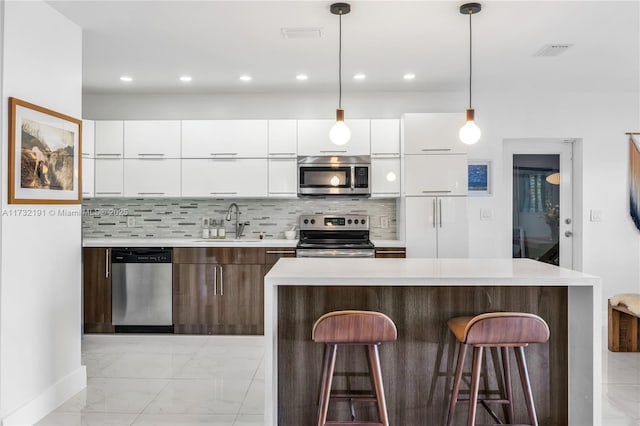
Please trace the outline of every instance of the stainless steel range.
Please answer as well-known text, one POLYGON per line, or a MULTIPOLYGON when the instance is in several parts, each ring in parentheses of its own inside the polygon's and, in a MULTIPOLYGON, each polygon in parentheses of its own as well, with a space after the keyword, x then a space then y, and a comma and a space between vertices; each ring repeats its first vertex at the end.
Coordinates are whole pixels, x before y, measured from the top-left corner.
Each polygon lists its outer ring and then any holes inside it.
POLYGON ((301 215, 299 221, 300 237, 296 252, 298 257, 375 257, 374 244, 370 241, 369 222, 369 216, 363 215, 301 215))

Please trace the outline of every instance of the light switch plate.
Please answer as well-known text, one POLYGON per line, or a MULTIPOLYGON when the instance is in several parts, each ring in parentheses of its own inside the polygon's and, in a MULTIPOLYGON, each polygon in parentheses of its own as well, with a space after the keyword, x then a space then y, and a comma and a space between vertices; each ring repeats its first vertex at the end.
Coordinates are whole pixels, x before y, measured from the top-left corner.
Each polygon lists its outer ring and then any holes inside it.
POLYGON ((492 209, 486 208, 481 208, 480 213, 480 219, 483 220, 491 220, 492 218, 492 209))
POLYGON ((602 220, 602 212, 601 210, 591 209, 590 212, 590 221, 593 222, 601 222, 602 220))

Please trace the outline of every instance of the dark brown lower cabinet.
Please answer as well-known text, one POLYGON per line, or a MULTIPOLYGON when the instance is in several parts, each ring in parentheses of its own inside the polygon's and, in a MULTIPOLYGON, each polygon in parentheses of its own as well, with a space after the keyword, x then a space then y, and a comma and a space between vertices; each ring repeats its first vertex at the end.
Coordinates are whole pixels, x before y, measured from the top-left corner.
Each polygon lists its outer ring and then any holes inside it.
POLYGON ((184 334, 249 334, 260 335, 264 333, 264 298, 263 281, 265 266, 265 252, 263 248, 174 248, 173 280, 174 285, 173 306, 174 332, 184 334))
POLYGON ((83 311, 84 331, 87 333, 113 333, 111 302, 111 248, 83 248, 83 311))

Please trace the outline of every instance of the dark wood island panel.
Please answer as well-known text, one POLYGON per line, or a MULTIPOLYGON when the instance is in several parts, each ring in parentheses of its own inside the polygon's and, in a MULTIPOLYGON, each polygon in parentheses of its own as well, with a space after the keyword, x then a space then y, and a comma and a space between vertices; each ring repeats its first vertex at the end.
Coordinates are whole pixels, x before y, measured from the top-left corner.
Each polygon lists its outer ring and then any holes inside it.
MULTIPOLYGON (((387 314, 398 327, 398 342, 381 344, 380 350, 384 383, 391 425, 397 426, 444 425, 455 366, 455 339, 445 324, 450 317, 493 311, 517 311, 537 313, 550 325, 551 339, 545 344, 535 344, 525 348, 540 425, 568 425, 568 299, 566 287, 513 287, 509 286, 475 287, 403 287, 283 286, 278 289, 278 409, 279 426, 310 426, 315 424, 324 346, 310 341, 313 322, 327 311, 349 309, 375 310, 387 314)), ((363 375, 344 372, 367 372, 364 353, 356 346, 338 355, 337 373, 334 388, 344 389, 348 384, 353 388, 368 388, 368 379, 363 375)), ((499 388, 495 376, 498 352, 493 348, 484 360, 484 370, 492 373, 481 377, 481 389, 495 397, 499 388)), ((512 353, 512 379, 516 408, 516 421, 525 423, 527 417, 515 361, 512 353)), ((347 403, 333 403, 329 415, 330 420, 349 420, 347 403)), ((360 405, 357 410, 359 420, 376 420, 375 405, 360 405)), ((455 419, 456 426, 466 424, 466 404, 459 404, 455 419)), ((494 423, 480 406, 477 423, 494 423)), ((468 389, 468 374, 464 375, 462 393, 468 389)), ((493 409, 502 416, 503 410, 495 404, 493 409)))

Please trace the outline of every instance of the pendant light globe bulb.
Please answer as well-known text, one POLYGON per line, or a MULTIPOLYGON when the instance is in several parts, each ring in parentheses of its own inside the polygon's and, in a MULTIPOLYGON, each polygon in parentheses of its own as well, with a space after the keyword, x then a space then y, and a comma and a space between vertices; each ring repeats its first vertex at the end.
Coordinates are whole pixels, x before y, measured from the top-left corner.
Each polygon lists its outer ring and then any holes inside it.
POLYGON ((466 144, 470 145, 474 144, 478 142, 481 136, 481 130, 474 121, 467 121, 465 125, 460 129, 459 133, 459 137, 462 142, 466 144))
POLYGON ((331 127, 329 135, 330 140, 336 145, 345 145, 349 141, 351 136, 351 132, 347 125, 342 121, 336 121, 336 123, 331 127))

